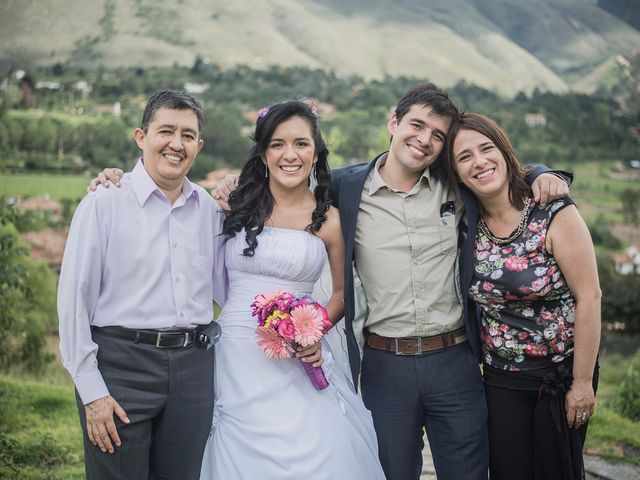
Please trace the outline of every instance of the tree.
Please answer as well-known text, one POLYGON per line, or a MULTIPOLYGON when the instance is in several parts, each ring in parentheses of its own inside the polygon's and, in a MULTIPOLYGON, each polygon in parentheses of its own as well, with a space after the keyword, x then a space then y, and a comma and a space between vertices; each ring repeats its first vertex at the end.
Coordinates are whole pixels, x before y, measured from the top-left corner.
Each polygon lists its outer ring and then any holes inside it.
MULTIPOLYGON (((625 222, 631 226, 635 226, 637 227, 640 222, 639 210, 640 206, 640 190, 635 190, 628 187, 619 194, 622 205, 622 209, 625 222)), ((632 237, 633 233, 630 233, 630 237, 632 237)), ((633 238, 628 239, 633 242, 633 238)))
POLYGON ((47 266, 30 258, 28 249, 20 242, 17 229, 8 219, 16 218, 15 208, 3 201, 0 207, 0 326, 0 369, 21 367, 33 371, 39 370, 52 356, 46 352, 45 334, 53 329, 56 317, 55 306, 55 280, 47 266))
POLYGON ((626 333, 636 334, 640 333, 640 297, 637 292, 640 292, 640 275, 636 274, 626 275, 622 275, 616 272, 610 264, 599 263, 599 276, 602 293, 602 318, 603 324, 621 324, 626 333))

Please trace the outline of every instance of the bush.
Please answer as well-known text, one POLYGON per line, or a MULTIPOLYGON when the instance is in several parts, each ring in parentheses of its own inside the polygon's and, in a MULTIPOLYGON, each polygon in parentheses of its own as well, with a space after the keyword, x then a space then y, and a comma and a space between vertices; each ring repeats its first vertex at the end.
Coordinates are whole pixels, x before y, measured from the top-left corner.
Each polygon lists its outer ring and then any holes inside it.
POLYGON ((56 310, 55 295, 55 278, 46 265, 31 259, 28 250, 20 241, 16 227, 8 220, 14 216, 12 212, 15 208, 2 202, 0 207, 6 214, 0 215, 0 326, 0 369, 24 369, 35 372, 39 371, 53 357, 46 351, 45 334, 55 329, 56 310))
POLYGON ((69 453, 68 449, 64 446, 60 446, 53 438, 50 434, 46 434, 40 439, 34 439, 30 442, 19 443, 4 434, 0 433, 0 474, 5 473, 10 479, 12 473, 15 478, 20 478, 21 471, 26 467, 34 467, 45 471, 53 465, 60 464, 64 462, 69 453))
POLYGON ((624 416, 635 421, 640 421, 640 354, 637 354, 631 363, 622 381, 616 391, 612 402, 614 409, 624 416))
POLYGON ((622 275, 616 272, 611 265, 600 263, 598 268, 602 293, 602 320, 605 327, 615 327, 615 329, 621 329, 626 333, 630 333, 635 334, 640 333, 640 294, 640 275, 636 274, 626 275, 622 275))
POLYGON ((611 225, 607 223, 602 215, 599 215, 593 224, 589 225, 589 229, 592 237, 593 243, 600 246, 615 250, 622 248, 622 242, 615 236, 611 233, 611 225))

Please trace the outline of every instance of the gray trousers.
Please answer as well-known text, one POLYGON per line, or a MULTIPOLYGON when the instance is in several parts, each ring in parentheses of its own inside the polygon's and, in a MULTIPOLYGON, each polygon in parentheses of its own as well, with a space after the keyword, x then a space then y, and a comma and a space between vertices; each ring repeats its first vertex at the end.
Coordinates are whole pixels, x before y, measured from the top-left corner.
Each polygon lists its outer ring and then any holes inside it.
POLYGON ((213 410, 213 348, 207 349, 193 346, 185 348, 162 349, 117 338, 93 331, 93 339, 98 346, 98 366, 112 397, 123 407, 131 422, 128 426, 115 417, 115 421, 122 444, 113 454, 105 453, 89 442, 86 429, 85 407, 76 395, 84 437, 84 447, 86 474, 88 480, 108 479, 131 480, 159 479, 174 480, 195 480, 199 478, 203 452, 211 426, 213 410))

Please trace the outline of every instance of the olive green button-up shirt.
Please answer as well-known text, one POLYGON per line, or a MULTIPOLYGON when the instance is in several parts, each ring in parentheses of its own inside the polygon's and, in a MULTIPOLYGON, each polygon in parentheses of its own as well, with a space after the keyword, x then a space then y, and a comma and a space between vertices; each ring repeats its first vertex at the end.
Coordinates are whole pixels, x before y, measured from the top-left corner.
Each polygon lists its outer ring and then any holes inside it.
POLYGON ((358 214, 355 242, 355 263, 365 292, 368 312, 365 325, 371 332, 388 337, 429 336, 454 330, 462 326, 462 311, 457 292, 457 240, 458 224, 462 217, 462 203, 449 188, 426 169, 417 184, 407 193, 395 190, 387 185, 379 174, 379 169, 387 159, 385 154, 378 161, 365 182, 358 214))

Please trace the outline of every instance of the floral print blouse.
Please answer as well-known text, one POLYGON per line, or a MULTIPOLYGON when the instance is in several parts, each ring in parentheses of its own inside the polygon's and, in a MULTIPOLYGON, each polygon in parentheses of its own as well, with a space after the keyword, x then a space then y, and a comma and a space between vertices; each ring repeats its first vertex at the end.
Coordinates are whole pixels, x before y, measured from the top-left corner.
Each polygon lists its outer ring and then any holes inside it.
POLYGON ((568 198, 552 202, 543 208, 532 201, 527 225, 522 233, 507 245, 496 245, 479 229, 475 240, 474 263, 474 274, 468 295, 481 306, 481 336, 485 363, 495 368, 510 371, 530 370, 547 367, 551 364, 561 362, 573 353, 574 336, 575 300, 554 258, 545 248, 546 233, 556 213, 574 202, 568 198))

